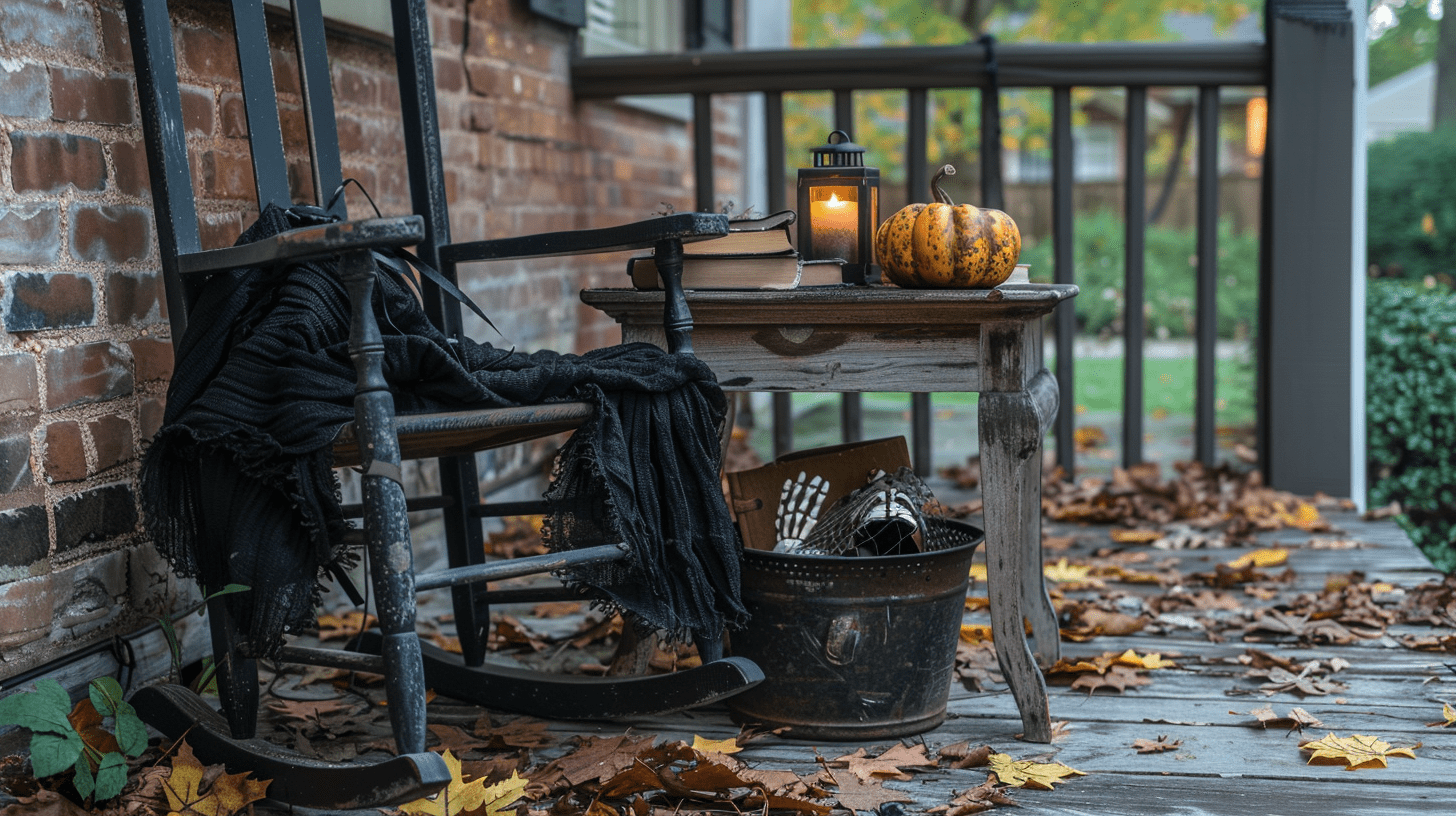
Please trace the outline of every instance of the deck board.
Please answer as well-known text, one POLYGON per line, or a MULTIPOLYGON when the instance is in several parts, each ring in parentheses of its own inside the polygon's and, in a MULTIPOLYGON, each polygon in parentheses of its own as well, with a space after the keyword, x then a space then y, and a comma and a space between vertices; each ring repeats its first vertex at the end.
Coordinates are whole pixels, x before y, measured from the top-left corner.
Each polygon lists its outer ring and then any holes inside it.
MULTIPOLYGON (((1195 630, 1151 631, 1061 645, 1064 656, 1088 656, 1129 649, 1175 656, 1181 667, 1150 672, 1151 685, 1089 695, 1057 684, 1049 687, 1051 718, 1068 722, 1066 735, 1048 746, 1018 741, 1021 722, 1005 686, 975 692, 954 683, 944 723, 929 732, 904 739, 936 748, 962 741, 989 745, 1016 758, 1061 762, 1086 773, 1050 791, 1011 790, 1023 812, 1061 816, 1280 816, 1311 813, 1404 816, 1414 813, 1456 813, 1456 728, 1430 728, 1446 702, 1456 703, 1456 655, 1408 650, 1397 641, 1403 634, 1450 634, 1426 626, 1394 626, 1382 637, 1345 645, 1245 642, 1232 632, 1220 643, 1195 630), (1306 764, 1299 732, 1254 727, 1250 709, 1271 704, 1280 715, 1297 705, 1324 722, 1303 736, 1371 734, 1400 747, 1420 743, 1415 760, 1391 758, 1388 768, 1356 771, 1306 764), (1299 662, 1340 657, 1350 666, 1330 677, 1347 685, 1345 690, 1322 696, 1256 693, 1261 680, 1244 677, 1247 667, 1230 662, 1252 648, 1299 662), (1131 747, 1133 740, 1163 736, 1183 742, 1175 752, 1140 755, 1131 747)), ((1324 588, 1327 578, 1354 572, 1404 588, 1439 578, 1391 520, 1363 521, 1352 513, 1327 514, 1338 530, 1314 533, 1288 529, 1259 536, 1258 545, 1288 547, 1294 578, 1275 600, 1247 602, 1259 608, 1324 588), (1321 550, 1308 545, 1316 539, 1354 539, 1359 548, 1321 550)), ((550 723, 562 743, 534 754, 542 762, 567 750, 568 737, 583 735, 654 734, 663 739, 730 738, 740 731, 722 706, 616 723, 550 723)), ((808 741, 771 737, 750 742, 737 757, 754 766, 813 773, 821 762, 865 747, 873 754, 896 743, 891 739, 844 742, 808 741)), ((911 781, 885 783, 915 799, 906 811, 919 814, 986 780, 985 769, 918 772, 911 781)), ((1047 524, 1046 535, 1075 537, 1071 548, 1046 552, 1047 559, 1085 559, 1095 552, 1132 548, 1113 544, 1106 526, 1047 524)), ((1249 549, 1158 551, 1145 546, 1153 562, 1174 559, 1183 575, 1207 571, 1249 549)), ((1166 592, 1168 587, 1118 584, 1117 591, 1145 597, 1166 592)), ((969 622, 986 622, 984 611, 966 615, 969 622)))

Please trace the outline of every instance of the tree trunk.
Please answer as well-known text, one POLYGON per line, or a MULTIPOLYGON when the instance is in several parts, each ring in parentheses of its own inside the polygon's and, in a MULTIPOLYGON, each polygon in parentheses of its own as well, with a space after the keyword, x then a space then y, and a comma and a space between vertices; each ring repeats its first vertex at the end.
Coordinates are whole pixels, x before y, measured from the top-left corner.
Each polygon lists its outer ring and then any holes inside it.
POLYGON ((1434 118, 1434 123, 1437 128, 1456 124, 1456 13, 1444 14, 1438 25, 1438 41, 1436 51, 1436 84, 1434 118))

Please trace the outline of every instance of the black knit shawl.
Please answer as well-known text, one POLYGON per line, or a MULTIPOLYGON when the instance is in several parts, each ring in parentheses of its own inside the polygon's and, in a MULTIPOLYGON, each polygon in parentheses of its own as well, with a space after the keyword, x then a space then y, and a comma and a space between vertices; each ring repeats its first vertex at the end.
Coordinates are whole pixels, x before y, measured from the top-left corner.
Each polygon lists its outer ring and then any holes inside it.
MULTIPOLYGON (((353 418, 354 369, 347 355, 348 300, 331 263, 300 263, 284 267, 230 271, 212 276, 203 286, 180 344, 162 428, 143 459, 141 489, 148 530, 179 575, 197 578, 206 592, 239 583, 250 589, 226 598, 248 653, 274 654, 284 632, 310 625, 326 569, 350 558, 329 447, 339 427, 353 418)), ((627 561, 580 570, 572 580, 602 589, 612 601, 657 628, 709 637, 747 617, 739 598, 739 543, 721 492, 716 466, 725 401, 708 366, 690 356, 667 353, 650 344, 628 344, 581 354, 507 352, 466 339, 452 343, 430 323, 412 293, 391 274, 378 274, 374 307, 385 341, 385 370, 399 413, 520 405, 569 400, 590 401, 597 411, 560 452, 547 496, 554 504, 545 529, 548 545, 557 550, 625 540, 631 552, 627 561)), ((305 209, 268 207, 239 243, 260 239, 318 219, 305 209)))

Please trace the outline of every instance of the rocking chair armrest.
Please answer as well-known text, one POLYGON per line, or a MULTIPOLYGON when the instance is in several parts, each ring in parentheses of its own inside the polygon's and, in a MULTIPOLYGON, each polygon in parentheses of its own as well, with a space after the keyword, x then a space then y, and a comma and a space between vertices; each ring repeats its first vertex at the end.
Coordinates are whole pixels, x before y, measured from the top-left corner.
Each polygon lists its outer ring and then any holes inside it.
POLYGON ((687 243, 725 236, 728 231, 728 219, 726 215, 707 213, 677 213, 661 217, 607 228, 557 232, 453 244, 441 247, 441 262, 470 262, 573 255, 654 248, 659 241, 675 239, 687 243))
POLYGON ((178 259, 178 271, 184 274, 208 273, 241 268, 266 266, 278 263, 331 255, 352 250, 407 246, 420 243, 424 237, 423 219, 416 215, 344 221, 289 230, 262 240, 236 246, 180 255, 178 259))

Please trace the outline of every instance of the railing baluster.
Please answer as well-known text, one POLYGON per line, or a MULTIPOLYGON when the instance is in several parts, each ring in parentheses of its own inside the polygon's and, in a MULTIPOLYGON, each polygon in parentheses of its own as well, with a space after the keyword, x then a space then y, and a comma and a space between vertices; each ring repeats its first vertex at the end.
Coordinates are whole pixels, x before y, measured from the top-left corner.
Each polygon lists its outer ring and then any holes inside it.
POLYGON ((1145 272, 1146 196, 1147 87, 1135 86, 1126 89, 1125 234, 1123 417, 1122 422, 1122 464, 1126 467, 1143 462, 1144 404, 1145 272))
MULTIPOLYGON (((913 88, 908 90, 907 109, 906 173, 907 201, 916 201, 919 188, 926 183, 928 171, 928 91, 923 88, 913 88)), ((911 418, 912 460, 916 474, 927 478, 934 472, 933 455, 931 393, 911 394, 911 418)))
MULTIPOLYGON (((862 394, 855 392, 840 395, 842 441, 847 442, 855 442, 863 439, 862 394)), ((849 90, 835 90, 833 96, 835 129, 844 131, 853 140, 854 128, 853 92, 849 90)))
MULTIPOLYGON (((767 208, 770 214, 786 208, 786 164, 784 130, 784 109, 782 92, 768 91, 763 96, 766 137, 767 208)), ((773 455, 777 458, 793 449, 793 423, 791 394, 787 392, 774 392, 772 396, 772 413, 771 428, 773 455)))
MULTIPOLYGON (((1074 283, 1073 254, 1073 160, 1071 90, 1069 86, 1052 88, 1053 111, 1052 122, 1052 222, 1053 226, 1055 283, 1074 283)), ((1074 423, 1075 415, 1073 349, 1075 315, 1071 302, 1064 302, 1055 310, 1056 376, 1059 386, 1060 408, 1056 423, 1056 459, 1068 478, 1073 478, 1075 465, 1074 423)))
POLYGON ((1197 178, 1197 210, 1196 347, 1195 458, 1206 465, 1215 464, 1215 402, 1218 264, 1217 251, 1218 201, 1218 113, 1218 86, 1200 86, 1199 91, 1197 178))
POLYGON ((694 167, 696 191, 695 209, 700 212, 710 212, 714 211, 715 186, 713 160, 712 97, 707 93, 694 93, 693 98, 694 167))

